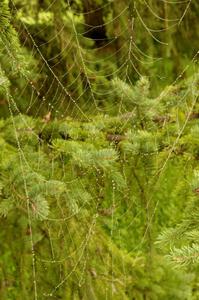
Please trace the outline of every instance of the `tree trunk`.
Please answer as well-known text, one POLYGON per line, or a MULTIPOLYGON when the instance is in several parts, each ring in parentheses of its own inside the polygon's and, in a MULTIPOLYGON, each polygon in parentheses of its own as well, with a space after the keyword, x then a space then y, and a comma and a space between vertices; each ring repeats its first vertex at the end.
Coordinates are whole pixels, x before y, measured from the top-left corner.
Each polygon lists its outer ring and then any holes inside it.
POLYGON ((96 46, 101 46, 105 41, 107 37, 106 34, 106 29, 104 24, 103 13, 103 9, 97 4, 96 4, 94 0, 82 0, 84 16, 85 24, 85 36, 90 38, 94 40, 96 44, 96 46))

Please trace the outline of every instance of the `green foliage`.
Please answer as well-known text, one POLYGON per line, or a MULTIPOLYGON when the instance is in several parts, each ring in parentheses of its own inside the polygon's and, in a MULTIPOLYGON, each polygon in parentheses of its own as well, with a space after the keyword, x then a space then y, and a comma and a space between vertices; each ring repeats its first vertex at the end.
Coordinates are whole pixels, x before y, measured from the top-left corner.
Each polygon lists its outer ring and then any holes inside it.
POLYGON ((1 252, 0 257, 0 299, 79 299, 170 300, 176 299, 193 300, 198 299, 199 216, 198 121, 199 74, 197 70, 197 32, 198 5, 196 1, 174 3, 155 1, 94 1, 5 0, 0 2, 0 116, 0 225, 2 229, 0 233, 1 252), (187 268, 173 268, 180 265, 187 268))
MULTIPOLYGON (((195 145, 186 148, 187 142, 194 127, 194 121, 190 120, 187 129, 180 137, 180 141, 175 147, 176 156, 172 156, 172 162, 167 165, 165 170, 161 170, 175 139, 175 134, 172 115, 166 125, 157 122, 157 115, 160 119, 165 115, 160 115, 162 103, 155 105, 151 116, 147 110, 141 109, 141 115, 133 111, 125 122, 125 126, 121 127, 121 123, 125 115, 115 117, 97 116, 91 121, 83 122, 69 118, 62 120, 51 120, 46 123, 41 119, 37 119, 23 115, 11 117, 1 123, 1 161, 0 166, 2 175, 0 212, 2 224, 17 224, 16 234, 30 238, 30 223, 33 233, 33 244, 37 259, 36 263, 38 292, 39 297, 52 294, 63 298, 66 294, 69 299, 74 296, 73 288, 86 299, 90 299, 91 295, 97 299, 101 299, 105 297, 119 299, 143 299, 147 297, 151 299, 188 299, 191 295, 191 287, 194 277, 173 269, 155 249, 152 241, 162 227, 175 221, 169 211, 176 210, 179 219, 181 206, 179 200, 183 193, 179 192, 181 188, 179 184, 169 193, 173 200, 169 202, 167 192, 172 183, 185 175, 185 167, 195 145), (76 283, 76 277, 83 281, 81 289, 76 283), (183 285, 183 292, 175 290, 177 284, 183 285), (62 270, 62 280, 59 279, 58 264, 62 270), (169 141, 165 141, 165 134, 170 131, 169 141), (159 213, 154 217, 154 211, 158 205, 159 213), (113 259, 113 267, 106 262, 113 259), (174 164, 179 172, 173 173, 174 164), (162 173, 158 180, 157 175, 160 169, 162 173), (111 280, 112 289, 106 282, 111 280), (148 227, 153 217, 153 226, 148 227), (60 245, 64 238, 64 248, 60 245), (68 286, 65 285, 65 280, 69 280, 68 286), (153 260, 149 257, 152 250, 153 260), (119 137, 117 128, 121 128, 119 137), (179 164, 180 155, 184 155, 179 164), (103 280, 100 274, 106 274, 103 280), (64 233, 68 229, 69 236, 64 233), (65 262, 65 258, 73 256, 65 262), (153 276, 149 275, 152 268, 153 276), (106 285, 109 290, 106 295, 106 285), (163 285, 166 279, 167 286, 163 285)), ((138 109, 148 101, 148 81, 141 80, 134 88, 127 87, 130 104, 131 99, 145 90, 139 103, 132 103, 138 109)), ((190 249, 185 247, 181 249, 173 248, 172 257, 179 257, 186 252, 181 261, 185 264, 185 259, 191 261, 196 256, 197 244, 190 249)), ((31 290, 31 275, 25 273, 18 284, 20 290, 31 290)), ((9 259, 15 268, 17 278, 19 260, 15 255, 18 250, 14 250, 9 259)), ((6 247, 7 235, 12 235, 12 226, 5 234, 1 232, 1 239, 6 247)), ((27 271, 31 264, 31 255, 23 263, 27 271)), ((172 234, 184 235, 185 231, 180 226, 172 234)), ((171 240, 171 232, 164 234, 163 240, 171 240)), ((192 216, 184 222, 185 226, 194 220, 192 216)), ((4 297, 13 297, 8 288, 4 297)), ((12 285, 17 297, 18 286, 12 285)), ((151 99, 152 103, 158 103, 158 99, 151 99)), ((18 247, 23 247, 23 242, 17 243, 18 247)), ((29 250, 25 246, 23 255, 29 250)), ((184 95, 189 95, 185 88, 184 95)), ((11 103, 11 110, 16 108, 11 103)), ((175 89, 181 89, 181 85, 175 89)))

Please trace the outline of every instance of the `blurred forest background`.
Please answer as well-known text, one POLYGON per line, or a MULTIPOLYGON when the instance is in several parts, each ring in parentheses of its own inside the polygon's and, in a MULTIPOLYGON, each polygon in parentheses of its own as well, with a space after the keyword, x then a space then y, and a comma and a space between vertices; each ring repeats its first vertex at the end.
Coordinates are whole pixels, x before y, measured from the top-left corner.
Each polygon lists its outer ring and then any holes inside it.
POLYGON ((0 226, 0 300, 32 299, 101 300, 158 300, 199 299, 199 115, 198 29, 199 4, 196 0, 1 0, 0 5, 0 226))

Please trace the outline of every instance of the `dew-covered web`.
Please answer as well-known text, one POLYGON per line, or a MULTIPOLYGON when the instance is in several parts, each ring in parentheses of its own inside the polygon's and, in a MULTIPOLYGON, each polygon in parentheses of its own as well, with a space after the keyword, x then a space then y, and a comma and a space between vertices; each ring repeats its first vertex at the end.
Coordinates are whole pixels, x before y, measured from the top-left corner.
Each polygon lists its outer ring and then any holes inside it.
MULTIPOLYGON (((40 44, 38 37, 45 33, 46 26, 44 21, 39 32, 31 33, 31 18, 27 13, 27 17, 21 17, 17 2, 12 0, 12 9, 16 17, 21 18, 17 30, 22 45, 31 48, 31 73, 22 71, 24 61, 18 71, 25 84, 12 93, 7 90, 7 99, 19 154, 19 161, 25 194, 28 223, 28 237, 26 241, 31 249, 32 265, 32 281, 34 288, 34 299, 59 299, 60 290, 73 286, 79 286, 79 298, 88 276, 95 278, 99 275, 106 283, 105 299, 114 299, 115 285, 119 279, 115 277, 118 254, 113 245, 117 236, 116 246, 120 245, 120 232, 118 232, 118 215, 129 220, 127 227, 129 231, 134 229, 139 212, 135 216, 132 212, 136 203, 126 200, 126 210, 119 209, 122 202, 117 196, 118 190, 116 178, 103 174, 103 167, 93 164, 93 174, 81 161, 83 147, 76 157, 78 168, 61 155, 65 150, 56 135, 57 127, 56 122, 67 127, 69 122, 74 122, 73 126, 81 126, 80 122, 94 134, 90 141, 95 141, 95 135, 100 133, 100 121, 105 122, 109 115, 117 120, 116 133, 113 128, 104 148, 111 147, 115 150, 115 139, 122 137, 125 133, 125 128, 135 111, 125 105, 129 97, 127 86, 134 86, 138 79, 146 75, 152 83, 160 80, 163 88, 168 79, 164 74, 146 72, 146 67, 157 62, 163 65, 169 44, 169 32, 182 24, 192 1, 159 1, 165 10, 164 16, 159 14, 151 1, 141 1, 147 14, 143 16, 136 1, 124 1, 123 6, 116 11, 117 5, 115 1, 107 1, 103 6, 83 13, 81 6, 75 6, 68 0, 65 8, 67 12, 65 18, 59 20, 58 1, 53 1, 38 14, 38 22, 42 22, 42 17, 47 17, 52 24, 55 18, 56 29, 40 44), (105 38, 90 38, 88 34, 102 25, 92 26, 85 23, 84 16, 101 9, 108 11, 107 18, 103 25, 112 28, 105 38), (137 42, 136 30, 139 26, 145 31, 146 39, 151 39, 162 48, 162 57, 157 57, 137 42), (37 140, 37 163, 32 163, 27 150, 29 140, 21 142, 19 125, 31 133, 31 138, 37 140), (26 97, 27 105, 24 112, 40 119, 41 129, 31 127, 31 120, 26 117, 15 98, 26 97), (108 253, 104 255, 95 243, 104 242, 104 236, 96 224, 100 224, 109 231, 110 244, 102 247, 108 253), (44 210, 38 211, 40 196, 39 185, 46 187, 46 198, 49 197, 55 207, 49 207, 43 199, 44 210), (56 140, 49 143, 48 155, 44 156, 42 141, 47 133, 56 140), (167 15, 168 6, 179 6, 184 7, 174 19, 167 15), (94 252, 103 266, 98 275, 95 266, 89 266, 94 252), (32 191, 30 183, 35 181, 38 188, 38 203, 33 203, 31 199, 32 191), (107 178, 109 182, 108 207, 101 204, 107 178), (60 47, 56 55, 46 57, 47 49, 55 47, 57 42, 60 47), (56 273, 57 282, 45 282, 45 273, 56 273), (146 15, 152 15, 158 28, 149 26, 146 15), (46 156, 50 157, 50 169, 42 173, 41 169, 46 167, 46 156), (65 71, 58 69, 62 64, 66 65, 65 71), (34 80, 30 73, 41 77, 34 80), (57 176, 58 164, 62 170, 57 176), (73 57, 72 61, 67 61, 68 56, 73 57), (114 101, 119 93, 118 103, 114 101), (92 123, 96 119, 97 128, 92 123), (110 14, 112 6, 114 13, 110 14), (106 51, 107 55, 100 55, 106 51), (61 150, 56 152, 59 146, 61 150), (101 233, 101 239, 97 238, 101 233)), ((157 167, 152 173, 151 193, 147 199, 146 210, 150 207, 160 180, 176 146, 184 131, 197 99, 194 94, 188 107, 185 121, 179 128, 166 157, 159 161, 157 152, 145 154, 143 159, 152 155, 157 162, 157 167)), ((145 230, 139 242, 130 249, 128 253, 135 252, 137 257, 152 224, 159 204, 158 199, 153 205, 153 211, 147 216, 145 230)), ((170 84, 176 85, 189 67, 194 65, 197 59, 198 51, 184 67, 170 84)), ((78 141, 78 133, 72 133, 70 126, 71 136, 66 149, 67 156, 75 150, 76 144, 73 144, 73 139, 78 141)), ((119 193, 122 199, 128 198, 129 189, 128 184, 126 188, 119 193)), ((15 58, 5 44, 8 57, 15 62, 15 58)), ((126 183, 128 175, 123 167, 121 172, 126 183)), ((122 168, 126 157, 121 157, 117 157, 122 168)), ((124 265, 123 270, 123 280, 127 280, 124 265)), ((182 103, 186 97, 186 93, 179 99, 182 103)), ((163 127, 167 127, 168 120, 165 118, 163 127)), ((144 172, 151 172, 149 165, 144 172)), ((188 92, 195 88, 190 85, 188 92)), ((125 266, 125 257, 121 257, 125 266)))

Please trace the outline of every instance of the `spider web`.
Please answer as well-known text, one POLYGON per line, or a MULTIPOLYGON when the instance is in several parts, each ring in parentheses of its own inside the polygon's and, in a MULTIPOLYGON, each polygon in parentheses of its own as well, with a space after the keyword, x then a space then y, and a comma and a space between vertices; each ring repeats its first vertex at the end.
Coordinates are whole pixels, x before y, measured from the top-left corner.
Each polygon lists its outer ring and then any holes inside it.
MULTIPOLYGON (((113 25, 123 17, 128 16, 128 24, 115 36, 110 36, 98 46, 95 45, 85 50, 90 56, 86 55, 82 44, 84 40, 89 41, 87 34, 99 26, 92 26, 83 32, 78 29, 75 18, 80 18, 80 24, 85 28, 89 25, 84 23, 84 15, 95 11, 84 12, 71 6, 70 1, 67 1, 68 12, 67 17, 70 21, 72 32, 60 52, 53 57, 46 58, 43 49, 51 45, 67 31, 63 23, 55 34, 42 44, 38 45, 36 37, 42 34, 42 30, 32 35, 25 20, 22 20, 17 32, 21 40, 26 44, 28 39, 29 46, 32 50, 32 57, 40 58, 40 65, 32 69, 33 73, 42 74, 43 69, 47 70, 47 76, 39 79, 39 84, 30 80, 28 75, 23 74, 25 84, 17 93, 17 97, 27 95, 27 90, 31 91, 26 111, 28 113, 34 112, 34 117, 43 116, 44 124, 40 131, 40 135, 45 129, 46 123, 51 122, 52 117, 64 120, 68 115, 75 119, 82 120, 88 122, 92 121, 94 115, 106 114, 115 110, 115 103, 107 107, 102 98, 108 99, 118 90, 115 86, 110 90, 104 89, 104 83, 99 80, 103 78, 108 80, 118 77, 131 86, 135 85, 135 80, 131 77, 132 72, 136 74, 135 79, 145 75, 145 69, 140 70, 137 66, 138 63, 145 66, 161 60, 164 64, 164 57, 158 57, 150 56, 148 52, 137 44, 134 34, 134 28, 139 21, 145 31, 147 36, 152 39, 164 49, 169 46, 169 40, 163 40, 167 33, 175 27, 181 25, 191 5, 191 1, 160 1, 165 5, 173 5, 184 4, 184 10, 176 18, 171 19, 167 16, 159 16, 150 2, 142 1, 145 8, 159 24, 164 24, 163 29, 150 28, 135 2, 132 10, 131 1, 126 3, 121 11, 114 16, 110 16, 104 25, 113 25), (104 69, 98 71, 93 67, 98 63, 106 66, 113 57, 117 57, 118 53, 122 53, 119 58, 120 62, 116 69, 104 73, 104 69), (98 54, 104 51, 109 47, 113 47, 116 40, 123 36, 125 32, 129 33, 127 39, 120 46, 105 57, 98 54), (74 51, 72 64, 68 68, 65 73, 56 74, 56 66, 65 63, 64 58, 70 55, 74 51), (70 72, 74 72, 74 67, 76 72, 74 78, 67 85, 67 78, 70 72), (81 77, 83 76, 86 83, 83 87, 81 77), (93 77, 97 83, 97 87, 92 83, 93 77), (48 83, 48 76, 53 80, 48 83), (94 62, 92 54, 96 53, 94 62), (26 32, 26 39, 22 38, 26 32)), ((95 186, 99 191, 98 199, 93 199, 95 204, 91 218, 82 221, 87 223, 84 229, 80 229, 83 215, 79 215, 85 204, 69 215, 65 216, 66 204, 57 199, 56 216, 45 218, 45 234, 48 238, 51 257, 42 256, 42 249, 38 250, 35 244, 35 224, 30 211, 31 205, 26 175, 26 169, 33 170, 19 137, 15 116, 17 114, 21 119, 25 126, 30 127, 19 107, 15 95, 7 94, 10 115, 13 123, 20 161, 21 171, 26 198, 26 203, 29 227, 30 244, 32 260, 32 274, 35 300, 39 299, 41 285, 38 281, 37 270, 43 268, 44 272, 52 268, 61 278, 48 290, 41 296, 47 298, 52 297, 56 298, 56 293, 68 283, 72 275, 76 278, 76 282, 79 287, 83 286, 86 276, 86 270, 90 260, 88 247, 95 235, 96 225, 100 216, 99 211, 101 186, 96 176, 95 186), (70 241, 72 246, 70 250, 65 249, 55 253, 55 244, 59 244, 66 248, 70 241), (77 217, 78 226, 73 224, 74 228, 67 223, 77 217)), ((196 103, 196 98, 193 97, 192 106, 187 108, 187 116, 183 125, 179 130, 166 158, 153 176, 154 184, 152 196, 158 188, 158 184, 170 159, 174 149, 186 127, 187 123, 196 103)), ((112 269, 111 280, 107 284, 106 299, 108 299, 108 290, 111 290, 111 298, 114 299, 114 271, 115 263, 114 251, 110 250, 111 254, 105 258, 104 264, 108 270, 112 269)), ((145 240, 150 227, 153 222, 159 203, 158 199, 154 206, 153 213, 147 220, 146 229, 140 241, 131 251, 136 251, 140 249, 145 240)), ((110 226, 110 237, 112 241, 118 230, 117 219, 113 208, 110 214, 111 219, 110 226)), ((171 84, 177 84, 184 74, 196 62, 198 51, 171 84)), ((81 185, 82 192, 88 193, 83 179, 78 177, 74 171, 72 182, 67 182, 67 174, 65 175, 66 183, 71 186, 76 183, 81 185)), ((124 104, 126 94, 124 90, 117 106, 116 117, 128 112, 124 104)), ((112 179, 112 188, 110 206, 117 209, 116 196, 116 183, 112 179)), ((52 1, 44 12, 52 16, 52 7, 56 1, 52 1)), ((124 122, 122 118, 117 134, 122 133, 128 119, 124 122)), ((130 221, 128 227, 133 228, 135 220, 140 215, 135 215, 130 221)), ((15 14, 19 14, 16 1, 11 1, 15 14)), ((132 208, 131 204, 121 216, 125 217, 132 208)), ((103 10, 111 7, 114 3, 109 2, 104 5, 103 10)), ((51 175, 54 179, 54 160, 52 159, 51 175)), ((161 80, 167 82, 168 78, 161 75, 161 80)), ((153 196, 148 199, 147 207, 149 207, 153 196)), ((88 175, 83 168, 81 176, 88 175)), ((37 133, 33 129, 31 133, 37 137, 37 133)), ((65 164, 63 160, 62 166, 65 173, 65 164)), ((149 80, 153 81, 153 73, 149 80)), ((100 175, 98 168, 95 172, 100 175)), ((5 44, 6 51, 10 54, 5 44)), ((126 273, 124 268, 124 278, 126 273)))

